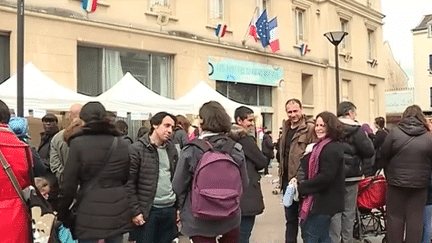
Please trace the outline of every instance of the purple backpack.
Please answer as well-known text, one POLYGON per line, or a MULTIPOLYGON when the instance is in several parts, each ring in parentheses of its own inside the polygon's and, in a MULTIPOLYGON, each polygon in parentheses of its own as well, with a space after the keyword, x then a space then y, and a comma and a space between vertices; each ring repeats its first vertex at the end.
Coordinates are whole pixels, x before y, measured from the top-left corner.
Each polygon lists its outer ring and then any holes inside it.
POLYGON ((221 150, 215 150, 212 145, 208 142, 200 139, 196 139, 190 143, 197 146, 205 152, 198 163, 193 177, 191 194, 192 212, 195 218, 210 220, 221 220, 234 217, 240 206, 240 199, 242 195, 243 188, 239 165, 238 163, 234 161, 230 154, 235 144, 234 140, 228 139, 226 143, 221 150))

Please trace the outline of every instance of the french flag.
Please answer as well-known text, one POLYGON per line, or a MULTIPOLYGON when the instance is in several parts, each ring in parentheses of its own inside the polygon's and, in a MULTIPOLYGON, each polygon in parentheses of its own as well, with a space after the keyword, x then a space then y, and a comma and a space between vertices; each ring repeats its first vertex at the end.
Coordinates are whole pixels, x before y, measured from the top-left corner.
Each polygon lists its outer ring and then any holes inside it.
POLYGON ((83 0, 82 4, 82 8, 89 13, 94 12, 96 11, 97 5, 97 0, 83 0))
POLYGON ((269 44, 272 51, 273 52, 280 50, 280 46, 278 36, 278 30, 277 21, 277 17, 275 17, 268 22, 269 38, 269 44))
POLYGON ((252 23, 252 20, 249 25, 249 35, 253 37, 256 43, 258 41, 257 30, 256 26, 252 23))
POLYGON ((215 30, 215 35, 218 37, 224 37, 225 33, 226 33, 227 25, 218 24, 218 25, 215 30))
POLYGON ((306 44, 301 44, 300 47, 300 54, 303 56, 307 54, 308 50, 308 45, 306 44))

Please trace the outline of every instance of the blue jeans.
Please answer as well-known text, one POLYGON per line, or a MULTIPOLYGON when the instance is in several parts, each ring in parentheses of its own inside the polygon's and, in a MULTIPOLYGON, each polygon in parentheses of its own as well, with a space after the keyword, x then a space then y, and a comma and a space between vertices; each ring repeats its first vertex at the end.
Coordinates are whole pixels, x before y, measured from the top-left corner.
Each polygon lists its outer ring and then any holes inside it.
POLYGON ((431 242, 432 234, 431 225, 432 209, 432 205, 426 205, 424 210, 423 221, 423 230, 422 243, 429 243, 431 242))
POLYGON ((329 234, 330 225, 331 221, 331 217, 328 215, 310 215, 306 220, 302 226, 302 234, 301 232, 302 238, 304 243, 329 243, 331 242, 329 234))
POLYGON ((285 211, 286 224, 285 241, 287 243, 296 243, 297 241, 298 230, 299 222, 299 203, 295 201, 293 201, 292 205, 289 207, 284 207, 285 211))
POLYGON ((158 208, 152 207, 150 211, 149 215, 144 226, 139 227, 131 233, 131 239, 135 240, 138 243, 171 243, 176 236, 177 232, 176 224, 176 211, 174 207, 158 208))
POLYGON ((253 215, 255 216, 243 216, 241 217, 240 234, 240 239, 239 243, 249 243, 249 239, 251 235, 252 230, 255 222, 255 217, 257 216, 253 215))
MULTIPOLYGON (((122 243, 123 239, 123 236, 121 235, 117 235, 119 236, 115 236, 105 239, 104 240, 105 243, 122 243)), ((99 239, 97 240, 80 240, 79 238, 78 243, 99 243, 100 240, 99 239)))

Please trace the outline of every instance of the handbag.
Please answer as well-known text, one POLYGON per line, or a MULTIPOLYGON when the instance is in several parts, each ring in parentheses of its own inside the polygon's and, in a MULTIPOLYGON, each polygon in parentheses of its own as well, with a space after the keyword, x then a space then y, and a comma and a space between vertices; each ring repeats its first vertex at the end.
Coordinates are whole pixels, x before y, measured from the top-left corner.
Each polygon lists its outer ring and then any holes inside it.
POLYGON ((32 237, 32 241, 35 243, 48 243, 49 240, 54 227, 54 224, 56 220, 56 215, 47 201, 45 200, 37 189, 35 185, 31 170, 31 163, 30 156, 31 154, 28 148, 26 148, 26 153, 27 159, 29 166, 29 170, 31 185, 23 190, 20 186, 19 183, 10 166, 4 157, 0 150, 0 160, 2 164, 4 170, 8 176, 15 190, 19 196, 24 205, 26 206, 29 217, 31 220, 32 229, 31 233, 32 237))
POLYGON ((70 230, 74 239, 77 239, 75 233, 75 223, 78 211, 79 205, 79 204, 87 193, 92 189, 100 177, 101 174, 104 169, 108 163, 107 163, 113 151, 117 146, 118 141, 118 137, 114 137, 112 144, 109 151, 105 157, 103 163, 102 167, 100 168, 99 172, 88 184, 86 188, 80 188, 77 196, 74 200, 69 208, 69 215, 67 221, 63 222, 63 225, 70 230))

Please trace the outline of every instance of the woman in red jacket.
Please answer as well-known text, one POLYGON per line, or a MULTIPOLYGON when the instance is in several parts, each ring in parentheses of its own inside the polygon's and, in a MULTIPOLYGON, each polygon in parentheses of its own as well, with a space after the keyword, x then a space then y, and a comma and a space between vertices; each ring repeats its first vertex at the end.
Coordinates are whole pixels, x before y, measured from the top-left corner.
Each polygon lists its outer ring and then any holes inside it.
MULTIPOLYGON (((26 243, 30 242, 30 222, 26 207, 12 185, 4 169, 0 169, 0 219, 0 238, 2 242, 15 243, 26 243)), ((10 118, 10 114, 9 109, 5 103, 0 100, 0 151, 11 168, 22 189, 30 185, 29 170, 29 166, 30 166, 26 157, 26 149, 28 149, 28 145, 20 141, 14 133, 7 125, 10 118)))

